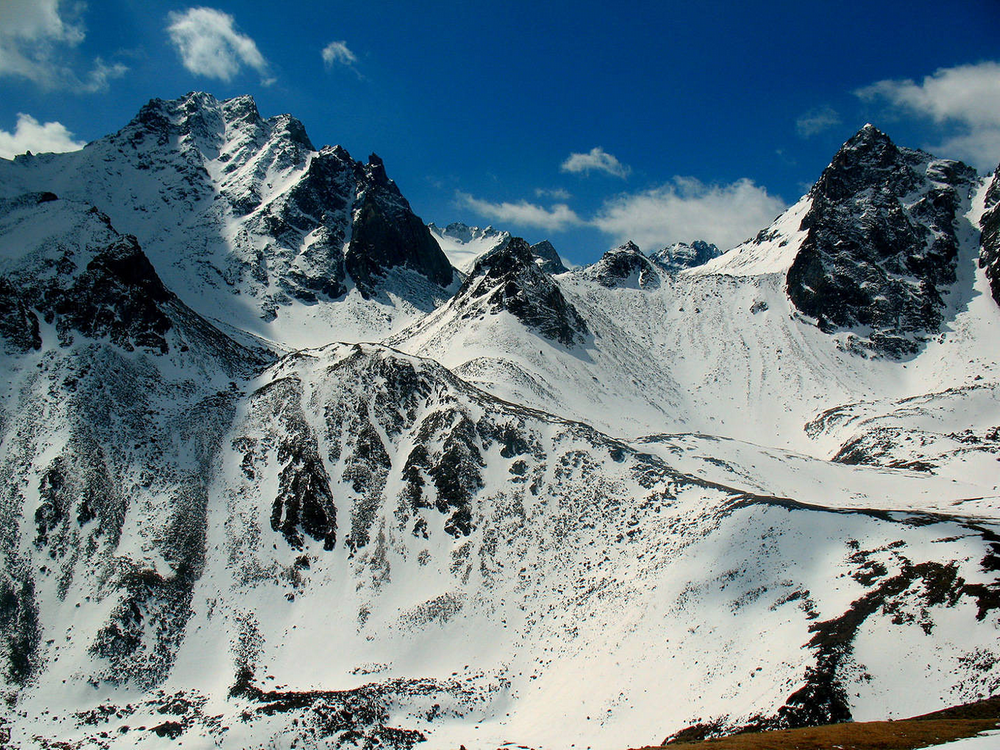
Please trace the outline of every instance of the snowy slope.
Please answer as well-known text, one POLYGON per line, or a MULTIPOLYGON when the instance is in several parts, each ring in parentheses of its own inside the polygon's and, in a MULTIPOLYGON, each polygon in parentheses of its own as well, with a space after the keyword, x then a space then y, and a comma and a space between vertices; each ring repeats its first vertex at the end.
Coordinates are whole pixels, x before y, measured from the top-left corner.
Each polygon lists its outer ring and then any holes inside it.
MULTIPOLYGON (((256 380, 223 445, 206 515, 205 568, 193 592, 185 635, 163 692, 142 696, 105 679, 94 692, 71 667, 48 669, 19 702, 38 737, 85 738, 106 730, 114 747, 168 745, 149 730, 171 719, 183 744, 228 747, 360 739, 409 748, 421 736, 429 748, 498 746, 561 747, 576 743, 603 748, 649 743, 689 723, 796 725, 827 719, 901 715, 974 694, 997 677, 981 665, 997 644, 989 522, 962 516, 837 511, 742 493, 678 472, 667 461, 578 425, 496 400, 469 387, 436 364, 377 347, 338 345, 288 356, 256 380), (928 678, 915 657, 932 645, 942 672, 928 678), (891 662, 881 654, 887 637, 899 648, 891 662), (86 720, 94 703, 104 707, 93 725, 86 720), (51 711, 53 692, 60 693, 60 710, 51 711)), ((47 626, 41 637, 61 644, 66 626, 86 632, 73 617, 47 626)))
POLYGON ((130 681, 139 689, 152 688, 169 674, 189 611, 191 586, 200 574, 204 555, 204 514, 212 463, 239 396, 239 383, 274 360, 267 350, 239 345, 192 311, 165 288, 134 239, 117 232, 106 216, 92 207, 43 193, 0 205, 3 307, 0 371, 4 385, 0 413, 0 502, 5 523, 0 539, 3 568, 0 577, 0 668, 8 697, 28 686, 73 677, 80 689, 97 680, 130 681))
POLYGON ((459 222, 454 222, 441 229, 432 223, 427 226, 453 266, 464 274, 469 274, 479 257, 491 251, 504 246, 511 239, 509 232, 497 230, 490 226, 484 228, 469 226, 459 222))
MULTIPOLYGON (((872 329, 848 328, 827 332, 798 310, 787 294, 787 274, 808 235, 801 225, 812 209, 807 195, 755 239, 699 267, 673 274, 645 261, 634 246, 610 252, 596 265, 555 279, 563 297, 584 319, 591 337, 577 349, 560 348, 528 328, 515 325, 503 309, 477 316, 456 313, 454 306, 445 306, 392 340, 394 346, 435 359, 497 396, 583 420, 613 434, 632 436, 666 432, 703 432, 770 446, 781 446, 824 458, 832 457, 851 436, 840 434, 838 443, 805 426, 828 410, 859 401, 883 401, 887 410, 897 400, 983 385, 982 418, 987 421, 1000 412, 992 387, 1000 376, 992 342, 1000 335, 1000 309, 990 297, 988 280, 979 265, 979 223, 985 191, 981 187, 964 195, 951 231, 957 246, 954 262, 955 281, 941 293, 941 327, 926 331, 917 352, 900 359, 868 356, 865 345, 872 329)), ((959 415, 950 431, 959 432, 969 427, 959 415)))

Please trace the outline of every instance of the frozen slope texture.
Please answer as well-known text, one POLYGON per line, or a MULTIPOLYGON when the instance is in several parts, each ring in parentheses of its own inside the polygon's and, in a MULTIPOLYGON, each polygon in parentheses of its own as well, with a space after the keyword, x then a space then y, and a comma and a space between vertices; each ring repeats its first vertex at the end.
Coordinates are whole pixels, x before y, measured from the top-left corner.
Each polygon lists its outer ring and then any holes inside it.
POLYGON ((498 230, 490 226, 483 228, 456 222, 441 228, 432 223, 428 225, 429 230, 453 266, 464 274, 468 274, 482 255, 506 245, 512 236, 507 232, 498 230))
POLYGON ((136 236, 167 285, 196 310, 278 343, 294 347, 337 340, 376 339, 431 310, 447 297, 454 273, 446 257, 386 173, 380 159, 373 155, 367 164, 355 161, 339 146, 315 151, 300 122, 287 114, 262 120, 252 99, 245 96, 220 102, 210 95, 194 93, 174 101, 152 100, 123 130, 92 143, 79 152, 28 157, 0 163, 0 194, 9 197, 29 191, 48 191, 98 206, 121 230, 136 236))
MULTIPOLYGON (((861 401, 877 401, 890 411, 895 401, 976 385, 985 386, 984 419, 1000 412, 993 387, 1000 377, 993 343, 1000 334, 1000 308, 992 298, 985 269, 977 268, 986 189, 960 165, 897 148, 870 127, 846 145, 824 174, 829 181, 851 185, 840 208, 817 209, 823 182, 753 239, 723 255, 691 269, 670 272, 644 258, 633 245, 610 252, 593 266, 554 278, 562 294, 584 320, 591 335, 575 349, 560 348, 502 316, 463 317, 446 305, 391 341, 401 349, 435 359, 499 397, 553 411, 618 435, 696 431, 831 458, 856 436, 804 428, 826 410, 861 401), (913 259, 889 261, 872 256, 872 273, 889 286, 866 285, 867 293, 892 296, 897 281, 885 268, 900 261, 925 266, 924 250, 943 261, 937 283, 906 280, 900 306, 928 311, 919 331, 902 324, 892 346, 871 348, 880 335, 870 326, 828 327, 803 314, 790 294, 792 269, 814 244, 810 221, 861 246, 893 233, 899 222, 927 241, 913 259), (883 149, 889 167, 850 166, 857 150, 883 149), (886 186, 886 170, 916 185, 902 202, 886 186), (867 205, 877 194, 884 211, 867 205), (909 163, 920 157, 923 173, 909 163)), ((840 295, 814 299, 838 316, 840 295)), ((969 428, 958 418, 946 435, 969 428)), ((850 267, 865 269, 864 258, 850 267)))
POLYGON ((700 266, 717 257, 722 253, 715 245, 696 239, 693 243, 678 242, 654 252, 649 257, 669 271, 679 271, 700 266))
POLYGON ((204 554, 170 675, 157 692, 136 693, 137 681, 119 668, 91 687, 87 661, 113 666, 116 652, 80 648, 96 636, 78 601, 101 612, 110 606, 98 590, 90 602, 69 591, 57 617, 37 619, 48 667, 20 696, 21 735, 100 740, 117 747, 215 744, 222 747, 332 743, 409 747, 422 738, 431 746, 618 747, 652 742, 688 724, 790 726, 841 719, 909 713, 982 692, 996 677, 995 522, 991 519, 878 511, 848 512, 747 494, 681 473, 666 457, 606 437, 587 427, 496 400, 466 385, 435 363, 371 345, 336 345, 290 355, 253 382, 218 450, 218 466, 204 513, 204 554), (922 659, 930 648, 941 671, 928 674, 922 659), (890 659, 882 648, 887 639, 898 645, 890 659))
POLYGON ((121 235, 97 209, 43 193, 0 204, 0 292, 3 399, 0 414, 0 506, 4 523, 0 535, 0 669, 8 698, 29 685, 74 683, 74 690, 103 681, 148 689, 162 682, 170 672, 190 611, 192 586, 200 576, 204 558, 205 512, 215 453, 233 415, 242 380, 274 360, 267 351, 240 346, 185 306, 163 285, 133 237, 121 235))
MULTIPOLYGON (((509 232, 497 230, 491 226, 482 228, 455 222, 441 229, 432 223, 427 226, 454 267, 464 274, 471 273, 478 260, 493 251, 503 248, 512 239, 509 232)), ((540 268, 550 274, 565 273, 567 269, 551 242, 545 240, 531 246, 531 252, 540 268)))

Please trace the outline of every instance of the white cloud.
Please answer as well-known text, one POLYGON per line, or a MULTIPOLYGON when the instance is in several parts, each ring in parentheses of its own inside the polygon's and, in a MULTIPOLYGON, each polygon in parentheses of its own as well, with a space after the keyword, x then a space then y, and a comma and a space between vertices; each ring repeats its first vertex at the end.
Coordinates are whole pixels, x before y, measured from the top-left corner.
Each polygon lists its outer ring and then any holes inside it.
POLYGON ((348 48, 345 41, 332 41, 321 52, 322 58, 327 68, 331 68, 335 64, 341 64, 350 67, 357 61, 356 55, 348 48))
POLYGON ((625 179, 631 170, 614 156, 606 152, 600 147, 596 147, 587 153, 572 153, 561 166, 561 171, 573 173, 588 173, 595 170, 625 179))
POLYGON ((3 35, 33 41, 44 39, 59 41, 74 45, 82 41, 86 34, 79 24, 66 21, 59 13, 60 0, 3 0, 3 35))
POLYGON ((733 247, 766 226, 787 207, 783 201, 747 179, 742 179, 728 185, 707 185, 695 179, 678 177, 666 185, 639 193, 622 195, 606 202, 592 223, 619 243, 631 239, 648 252, 679 241, 707 240, 725 250, 733 247))
POLYGON ((183 64, 191 73, 228 82, 246 65, 259 73, 265 86, 273 82, 269 72, 269 66, 253 39, 237 30, 233 16, 216 9, 204 7, 190 8, 182 13, 171 11, 168 16, 170 22, 167 31, 181 58, 183 64))
POLYGON ((827 105, 808 111, 796 119, 796 130, 801 137, 808 138, 841 123, 841 119, 837 112, 827 105))
POLYGON ((882 80, 854 92, 864 100, 884 99, 894 106, 931 119, 939 125, 958 125, 963 132, 946 139, 942 145, 931 148, 943 155, 958 156, 981 168, 992 168, 1000 157, 997 146, 1000 141, 1000 63, 987 61, 976 64, 940 69, 918 83, 912 80, 882 80))
POLYGON ((547 189, 545 188, 538 188, 534 191, 537 198, 548 198, 554 200, 565 201, 569 200, 572 196, 567 190, 560 188, 547 189))
POLYGON ((82 92, 93 92, 106 90, 109 80, 122 76, 128 69, 122 64, 107 65, 99 57, 94 63, 93 69, 81 77, 75 71, 71 61, 71 50, 85 39, 85 30, 78 17, 85 6, 75 2, 67 13, 59 0, 2 0, 2 17, 0 21, 0 75, 24 78, 45 89, 67 89, 82 92))
POLYGON ((523 200, 516 203, 505 202, 495 203, 475 198, 469 194, 458 193, 457 197, 460 204, 471 209, 481 215, 505 224, 543 229, 552 232, 562 231, 572 226, 585 224, 576 213, 565 204, 555 204, 550 209, 523 200))
POLYGON ((94 62, 94 67, 81 82, 80 86, 84 91, 91 92, 96 92, 106 90, 110 80, 122 77, 128 70, 127 66, 117 63, 108 66, 99 56, 94 62))
POLYGON ((83 147, 85 143, 74 139, 72 134, 65 126, 58 122, 49 122, 41 124, 32 116, 18 112, 16 126, 13 134, 0 129, 0 157, 10 159, 29 150, 35 153, 58 152, 65 152, 77 150, 83 147))

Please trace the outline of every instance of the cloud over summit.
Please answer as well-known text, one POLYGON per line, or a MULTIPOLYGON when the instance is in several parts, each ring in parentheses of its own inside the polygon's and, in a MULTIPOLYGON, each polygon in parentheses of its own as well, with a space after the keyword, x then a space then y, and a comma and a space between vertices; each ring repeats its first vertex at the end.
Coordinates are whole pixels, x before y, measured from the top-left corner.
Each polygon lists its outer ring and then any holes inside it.
POLYGON ((1000 62, 986 61, 980 63, 939 69, 919 82, 909 79, 883 80, 854 91, 859 98, 869 101, 885 101, 897 109, 931 119, 939 125, 957 128, 957 132, 952 133, 938 146, 932 146, 931 150, 942 156, 952 156, 963 159, 981 169, 992 169, 1000 158, 1000 62))
POLYGON ((268 65, 253 39, 237 30, 233 16, 216 9, 204 7, 195 7, 182 12, 171 11, 168 15, 169 24, 167 30, 170 39, 181 58, 184 67, 193 74, 228 82, 246 66, 257 71, 265 85, 273 82, 268 65))

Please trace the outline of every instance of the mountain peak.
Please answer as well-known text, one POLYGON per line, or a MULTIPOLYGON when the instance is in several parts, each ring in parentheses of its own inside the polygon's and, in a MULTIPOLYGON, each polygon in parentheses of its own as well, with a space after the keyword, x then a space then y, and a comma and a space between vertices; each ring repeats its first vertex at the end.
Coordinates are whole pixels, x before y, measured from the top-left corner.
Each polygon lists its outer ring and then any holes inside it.
POLYGON ((566 300, 556 282, 538 266, 530 245, 521 237, 512 237, 510 241, 481 256, 452 303, 459 308, 471 306, 484 299, 489 314, 497 314, 505 309, 526 325, 551 340, 570 346, 583 342, 589 331, 585 322, 573 305, 566 300))
POLYGON ((677 242, 651 254, 650 258, 659 265, 669 271, 674 272, 703 265, 714 258, 720 256, 721 252, 717 246, 701 240, 696 240, 690 243, 677 242))
POLYGON ((610 288, 655 288, 659 286, 659 277, 653 264, 633 241, 629 240, 617 248, 607 251, 599 261, 587 269, 587 273, 601 285, 610 288))
POLYGON ((535 261, 541 269, 547 273, 554 275, 564 273, 568 271, 551 242, 544 240, 531 246, 530 249, 535 258, 535 261))
POLYGON ((788 295, 799 310, 816 319, 820 328, 830 333, 843 328, 863 328, 871 332, 853 339, 861 347, 894 356, 914 353, 927 333, 936 330, 942 321, 943 292, 956 281, 956 259, 959 241, 955 229, 961 203, 976 179, 975 171, 961 163, 937 159, 921 151, 899 147, 884 133, 868 123, 843 145, 809 193, 811 206, 799 225, 807 234, 787 275, 788 295))
POLYGON ((814 195, 821 195, 832 201, 846 200, 869 186, 877 183, 888 186, 895 192, 902 193, 916 188, 918 180, 912 167, 929 157, 921 152, 908 149, 900 149, 887 135, 871 124, 866 124, 839 149, 810 192, 814 195))
POLYGON ((382 187, 387 187, 391 184, 386 172, 383 160, 377 154, 373 153, 369 156, 366 170, 374 183, 382 187))

